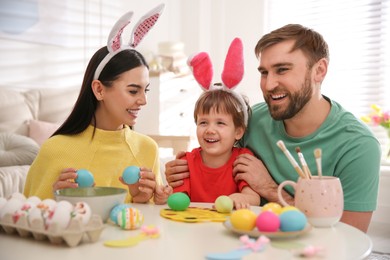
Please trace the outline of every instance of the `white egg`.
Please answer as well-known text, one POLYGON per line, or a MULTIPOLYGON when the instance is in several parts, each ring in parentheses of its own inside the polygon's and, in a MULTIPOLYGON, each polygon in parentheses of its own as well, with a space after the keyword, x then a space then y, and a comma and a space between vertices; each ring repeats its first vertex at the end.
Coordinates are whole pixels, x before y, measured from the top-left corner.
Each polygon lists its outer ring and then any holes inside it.
POLYGON ((20 199, 16 198, 12 198, 8 200, 2 208, 1 212, 0 213, 0 219, 1 219, 7 214, 11 214, 11 215, 17 211, 19 209, 20 209, 23 204, 23 203, 20 199))
POLYGON ((40 203, 41 201, 42 200, 38 197, 36 196, 32 196, 28 198, 27 197, 26 201, 32 203, 36 205, 40 203))
POLYGON ((25 201, 19 209, 12 214, 14 215, 12 215, 14 223, 18 223, 17 222, 21 216, 25 216, 29 215, 29 213, 32 209, 36 208, 36 205, 30 202, 26 201, 25 201))
POLYGON ((57 208, 60 207, 65 207, 68 211, 69 209, 69 212, 73 211, 74 206, 73 205, 73 204, 68 201, 62 200, 64 201, 61 201, 57 202, 57 208))
POLYGON ((51 199, 45 199, 43 200, 38 204, 41 205, 46 208, 50 210, 54 210, 57 204, 57 202, 55 200, 51 199))
POLYGON ((24 194, 17 192, 13 193, 10 197, 11 200, 11 198, 15 198, 21 200, 22 202, 26 201, 26 196, 25 198, 24 194))
POLYGON ((55 210, 57 203, 55 200, 51 199, 43 199, 37 206, 37 208, 41 209, 43 219, 46 220, 47 217, 55 210))
POLYGON ((72 217, 75 219, 81 219, 82 223, 85 225, 87 225, 90 220, 91 216, 92 216, 92 212, 90 207, 87 203, 83 202, 77 202, 72 213, 72 217))
POLYGON ((68 226, 71 218, 71 214, 69 210, 64 206, 55 208, 54 213, 49 215, 45 222, 46 228, 49 228, 51 225, 56 224, 57 224, 58 228, 62 229, 66 229, 68 226))
POLYGON ((1 215, 1 211, 4 205, 6 204, 7 201, 8 200, 3 197, 0 197, 0 213, 1 215))
POLYGON ((34 221, 39 221, 43 222, 44 221, 42 216, 42 212, 40 208, 36 207, 32 209, 31 209, 28 215, 28 221, 30 225, 31 226, 34 221))

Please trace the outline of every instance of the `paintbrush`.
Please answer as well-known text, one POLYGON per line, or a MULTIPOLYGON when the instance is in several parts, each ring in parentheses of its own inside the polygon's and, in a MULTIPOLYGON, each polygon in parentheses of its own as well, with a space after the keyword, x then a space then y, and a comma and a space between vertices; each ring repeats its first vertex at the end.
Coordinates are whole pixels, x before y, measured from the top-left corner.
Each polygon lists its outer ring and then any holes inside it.
POLYGON ((298 174, 301 178, 305 178, 305 175, 295 159, 293 158, 291 154, 287 149, 283 141, 281 140, 280 139, 277 143, 278 147, 281 149, 292 165, 298 174))
POLYGON ((321 163, 322 157, 322 150, 319 148, 318 148, 314 150, 314 155, 316 159, 316 162, 318 173, 319 178, 323 177, 322 176, 322 167, 321 163))
POLYGON ((310 179, 311 177, 311 173, 309 169, 305 159, 300 149, 300 147, 296 147, 295 149, 297 153, 301 163, 304 174, 310 179))

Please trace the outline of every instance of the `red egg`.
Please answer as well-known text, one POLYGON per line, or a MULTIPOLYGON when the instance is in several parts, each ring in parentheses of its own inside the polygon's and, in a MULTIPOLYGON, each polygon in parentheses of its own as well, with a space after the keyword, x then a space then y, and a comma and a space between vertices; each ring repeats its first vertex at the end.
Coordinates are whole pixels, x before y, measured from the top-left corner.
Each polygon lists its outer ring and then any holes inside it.
POLYGON ((280 220, 277 214, 274 213, 270 211, 264 211, 259 214, 256 219, 256 226, 259 231, 264 232, 275 232, 279 230, 280 224, 280 220))

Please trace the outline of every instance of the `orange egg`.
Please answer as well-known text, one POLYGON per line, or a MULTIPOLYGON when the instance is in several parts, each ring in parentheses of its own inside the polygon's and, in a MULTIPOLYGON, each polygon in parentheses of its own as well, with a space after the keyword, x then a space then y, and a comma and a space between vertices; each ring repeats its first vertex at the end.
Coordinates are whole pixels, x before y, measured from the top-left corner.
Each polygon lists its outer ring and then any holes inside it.
POLYGON ((230 220, 231 223, 233 227, 239 230, 250 231, 255 227, 257 215, 252 211, 248 209, 240 209, 231 213, 230 220))
POLYGON ((262 212, 266 211, 270 211, 274 213, 275 214, 279 215, 281 213, 282 207, 280 204, 273 202, 272 202, 265 204, 262 208, 262 212))

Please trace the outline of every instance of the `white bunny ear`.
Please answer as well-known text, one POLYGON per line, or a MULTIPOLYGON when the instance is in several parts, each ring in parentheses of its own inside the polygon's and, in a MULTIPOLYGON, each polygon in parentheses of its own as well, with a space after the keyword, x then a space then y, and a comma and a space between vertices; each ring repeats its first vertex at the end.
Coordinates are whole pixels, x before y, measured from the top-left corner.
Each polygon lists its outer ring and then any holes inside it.
POLYGON ((143 16, 142 16, 138 22, 135 26, 131 35, 131 39, 130 40, 129 45, 134 48, 141 42, 144 37, 154 25, 157 21, 161 15, 164 9, 165 5, 166 4, 161 4, 151 10, 143 16))
POLYGON ((133 11, 130 11, 122 16, 115 24, 111 30, 110 34, 109 35, 107 43, 107 47, 110 53, 114 52, 122 47, 122 42, 121 35, 124 29, 130 22, 133 15, 133 11))

